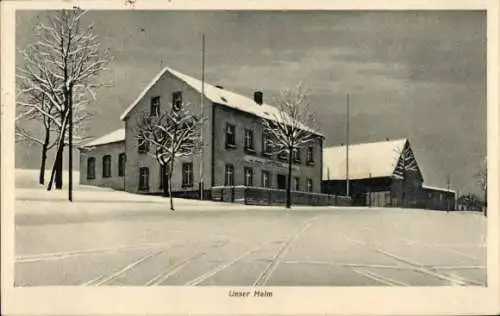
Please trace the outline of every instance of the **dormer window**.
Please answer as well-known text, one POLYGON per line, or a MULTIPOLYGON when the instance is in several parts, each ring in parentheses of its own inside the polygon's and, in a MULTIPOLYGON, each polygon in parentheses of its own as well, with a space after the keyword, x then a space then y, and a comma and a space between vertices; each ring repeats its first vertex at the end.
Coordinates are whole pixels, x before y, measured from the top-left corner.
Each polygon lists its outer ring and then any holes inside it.
POLYGON ((177 91, 172 93, 172 106, 174 111, 178 111, 182 109, 182 102, 183 104, 182 97, 182 91, 177 91))

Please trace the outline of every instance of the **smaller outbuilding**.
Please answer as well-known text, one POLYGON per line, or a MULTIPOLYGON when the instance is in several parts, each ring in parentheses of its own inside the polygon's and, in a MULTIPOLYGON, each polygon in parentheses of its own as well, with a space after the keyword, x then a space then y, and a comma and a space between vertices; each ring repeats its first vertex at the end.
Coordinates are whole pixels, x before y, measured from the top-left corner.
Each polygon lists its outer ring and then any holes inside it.
POLYGON ((352 197, 353 205, 360 206, 423 208, 441 210, 454 210, 456 202, 456 193, 452 190, 443 189, 424 185, 423 174, 408 139, 396 139, 376 142, 329 147, 323 149, 323 169, 322 192, 327 194, 340 195, 346 195, 352 197))

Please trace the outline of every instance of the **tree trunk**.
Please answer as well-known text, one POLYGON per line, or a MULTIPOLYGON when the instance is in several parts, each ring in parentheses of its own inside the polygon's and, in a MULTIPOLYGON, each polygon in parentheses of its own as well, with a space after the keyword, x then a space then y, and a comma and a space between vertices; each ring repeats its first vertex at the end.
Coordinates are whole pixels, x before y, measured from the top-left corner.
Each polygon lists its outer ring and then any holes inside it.
POLYGON ((63 144, 60 151, 59 155, 59 159, 56 162, 55 185, 56 189, 61 190, 63 186, 63 160, 64 144, 63 144))
POLYGON ((291 193, 292 173, 292 156, 293 152, 292 149, 289 149, 288 162, 288 175, 286 193, 286 208, 291 208, 291 193))
POLYGON ((172 183, 171 178, 173 173, 174 167, 174 160, 172 156, 172 159, 170 163, 169 177, 168 186, 168 191, 170 198, 170 209, 171 211, 175 211, 174 206, 172 192, 172 183))
POLYGON ((170 182, 166 168, 166 165, 162 165, 161 167, 162 171, 162 183, 163 195, 164 197, 169 196, 169 182, 170 182))
POLYGON ((51 175, 49 183, 47 189, 49 191, 51 191, 53 183, 56 182, 57 182, 56 177, 57 177, 58 167, 60 165, 62 165, 62 150, 58 146, 55 158, 51 172, 51 175))
POLYGON ((47 157, 48 145, 48 141, 49 141, 48 137, 48 133, 47 132, 44 143, 42 147, 42 153, 40 169, 39 178, 39 184, 44 185, 45 175, 45 170, 47 157))

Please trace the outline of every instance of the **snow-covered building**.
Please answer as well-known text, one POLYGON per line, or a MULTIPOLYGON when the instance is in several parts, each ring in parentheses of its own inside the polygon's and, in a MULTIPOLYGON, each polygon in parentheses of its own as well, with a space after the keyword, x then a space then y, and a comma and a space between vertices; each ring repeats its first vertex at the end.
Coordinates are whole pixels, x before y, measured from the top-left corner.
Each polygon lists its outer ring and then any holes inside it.
POLYGON ((323 170, 322 193, 347 195, 347 183, 349 183, 349 195, 353 198, 353 205, 382 206, 394 206, 415 207, 446 210, 455 208, 455 191, 437 188, 424 185, 424 180, 421 168, 407 139, 399 139, 375 142, 328 147, 323 150, 323 170))
MULTIPOLYGON (((202 81, 167 67, 158 74, 121 116, 124 127, 86 144, 81 148, 80 165, 80 183, 110 187, 131 192, 155 194, 162 192, 162 171, 159 165, 144 146, 139 146, 137 126, 138 119, 144 112, 169 110, 172 106, 185 106, 192 114, 202 114, 206 119, 203 124, 202 131, 204 147, 200 155, 176 160, 172 180, 172 189, 176 195, 199 195, 199 183, 203 180, 204 188, 208 190, 213 187, 238 185, 277 188, 285 188, 288 171, 285 158, 269 153, 270 148, 263 132, 262 119, 272 119, 278 112, 277 108, 265 103, 262 92, 256 91, 251 98, 227 90, 222 87, 204 83, 202 100, 202 81)), ((317 136, 315 140, 296 154, 293 164, 293 181, 294 189, 319 193, 321 189, 323 136, 307 127, 302 127, 317 136)))

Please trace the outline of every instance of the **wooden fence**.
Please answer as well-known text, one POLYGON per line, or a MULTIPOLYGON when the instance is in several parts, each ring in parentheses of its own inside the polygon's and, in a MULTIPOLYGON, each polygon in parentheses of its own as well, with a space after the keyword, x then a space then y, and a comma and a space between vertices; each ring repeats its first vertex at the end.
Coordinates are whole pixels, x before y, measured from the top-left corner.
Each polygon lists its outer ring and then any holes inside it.
MULTIPOLYGON (((215 201, 239 203, 251 205, 286 205, 286 190, 257 187, 235 186, 221 186, 217 187, 212 187, 211 198, 215 201)), ((349 197, 308 192, 292 191, 292 205, 334 206, 351 206, 351 200, 349 197)))

